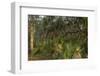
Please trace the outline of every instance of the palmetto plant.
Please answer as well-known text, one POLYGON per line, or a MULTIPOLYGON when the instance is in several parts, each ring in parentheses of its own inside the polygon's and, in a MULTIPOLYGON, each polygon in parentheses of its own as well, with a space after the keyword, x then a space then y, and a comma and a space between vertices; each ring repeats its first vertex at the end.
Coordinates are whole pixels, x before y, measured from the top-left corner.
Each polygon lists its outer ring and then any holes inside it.
POLYGON ((76 42, 76 44, 72 42, 67 42, 69 43, 64 43, 63 49, 64 51, 63 55, 65 59, 68 58, 66 59, 71 59, 73 56, 76 50, 76 49, 80 47, 76 42))

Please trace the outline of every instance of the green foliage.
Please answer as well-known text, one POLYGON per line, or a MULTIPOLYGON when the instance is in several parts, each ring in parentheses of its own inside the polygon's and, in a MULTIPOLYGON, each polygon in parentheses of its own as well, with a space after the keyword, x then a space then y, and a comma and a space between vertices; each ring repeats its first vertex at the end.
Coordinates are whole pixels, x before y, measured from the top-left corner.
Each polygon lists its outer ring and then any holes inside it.
MULTIPOLYGON (((33 51, 32 49, 30 54, 29 52, 29 57, 33 57, 29 60, 34 60, 34 58, 38 56, 37 60, 46 59, 73 59, 74 56, 72 56, 76 53, 79 53, 75 55, 81 54, 81 58, 87 58, 88 52, 87 43, 88 37, 87 39, 88 19, 87 17, 76 17, 54 16, 39 16, 29 15, 29 20, 28 22, 30 23, 27 25, 31 27, 34 26, 34 30, 32 31, 36 30, 35 35, 34 33, 34 38, 35 42, 32 44, 35 44, 34 49, 33 47, 33 51)), ((31 37, 27 37, 29 38, 28 42, 30 42, 31 37)), ((30 43, 28 44, 30 45, 30 43)), ((30 46, 28 47, 30 48, 30 46)), ((29 33, 30 35, 30 32, 29 33)))

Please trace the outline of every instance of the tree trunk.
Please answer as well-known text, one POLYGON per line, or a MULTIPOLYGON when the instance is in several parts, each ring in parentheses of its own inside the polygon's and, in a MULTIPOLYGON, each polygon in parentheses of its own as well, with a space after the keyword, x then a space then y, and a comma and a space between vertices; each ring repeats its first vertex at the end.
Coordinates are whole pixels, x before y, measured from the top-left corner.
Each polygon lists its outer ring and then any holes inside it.
POLYGON ((28 39, 29 37, 29 53, 31 54, 33 50, 34 46, 34 37, 35 31, 35 27, 31 24, 29 27, 29 34, 28 32, 29 36, 28 39))

